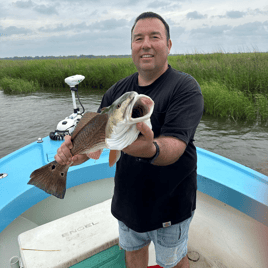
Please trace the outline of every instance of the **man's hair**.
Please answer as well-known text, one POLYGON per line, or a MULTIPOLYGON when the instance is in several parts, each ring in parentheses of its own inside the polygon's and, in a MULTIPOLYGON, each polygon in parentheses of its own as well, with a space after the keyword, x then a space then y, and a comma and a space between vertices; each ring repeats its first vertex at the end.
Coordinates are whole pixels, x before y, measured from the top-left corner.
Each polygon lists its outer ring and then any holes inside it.
POLYGON ((170 33, 169 26, 163 18, 159 15, 153 12, 145 12, 141 14, 137 17, 131 30, 131 37, 133 32, 133 31, 137 23, 140 19, 152 18, 156 18, 160 20, 161 20, 165 27, 166 30, 167 42, 170 38, 170 33))

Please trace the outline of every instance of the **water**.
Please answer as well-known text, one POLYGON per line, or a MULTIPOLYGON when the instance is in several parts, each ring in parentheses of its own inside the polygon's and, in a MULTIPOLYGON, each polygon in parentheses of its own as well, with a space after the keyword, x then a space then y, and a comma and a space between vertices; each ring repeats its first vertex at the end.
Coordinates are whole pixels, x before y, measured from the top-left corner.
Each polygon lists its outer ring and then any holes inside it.
MULTIPOLYGON (((69 90, 64 90, 52 89, 48 92, 44 92, 34 93, 30 95, 10 95, 0 91, 0 104, 1 117, 0 140, 0 158, 32 142, 36 141, 38 137, 48 136, 51 131, 55 131, 58 122, 71 114, 73 110, 71 94, 69 90)), ((208 116, 203 116, 196 133, 195 140, 196 146, 200 147, 226 157, 251 168, 268 175, 268 126, 257 124, 241 122, 235 122, 227 119, 220 119, 208 116)), ((80 99, 86 111, 96 111, 101 101, 102 96, 105 91, 88 90, 79 91, 80 99)))
MULTIPOLYGON (((36 93, 29 95, 24 94, 18 95, 13 95, 5 94, 0 90, 1 129, 0 127, 0 158, 32 142, 36 141, 38 137, 46 137, 50 132, 55 131, 58 122, 73 113, 73 105, 70 90, 52 90, 48 92, 36 93)), ((90 95, 86 92, 79 94, 80 99, 86 111, 96 111, 99 106, 102 96, 104 92, 93 91, 90 95)), ((77 105, 79 104, 77 100, 77 105)))
POLYGON ((268 126, 264 125, 242 122, 235 122, 231 120, 215 118, 210 116, 203 116, 196 132, 195 139, 196 140, 195 145, 228 158, 265 174, 268 175, 268 126))

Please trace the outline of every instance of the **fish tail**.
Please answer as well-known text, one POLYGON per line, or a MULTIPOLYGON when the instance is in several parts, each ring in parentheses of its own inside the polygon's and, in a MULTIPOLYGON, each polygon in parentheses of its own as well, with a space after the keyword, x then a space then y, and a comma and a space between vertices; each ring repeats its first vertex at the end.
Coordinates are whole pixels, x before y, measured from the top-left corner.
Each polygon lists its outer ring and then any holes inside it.
POLYGON ((59 164, 55 161, 52 162, 36 170, 31 173, 30 178, 31 178, 28 183, 29 184, 33 185, 45 191, 46 193, 51 194, 57 197, 58 198, 63 199, 66 191, 66 177, 69 166, 67 165, 61 165, 59 164))

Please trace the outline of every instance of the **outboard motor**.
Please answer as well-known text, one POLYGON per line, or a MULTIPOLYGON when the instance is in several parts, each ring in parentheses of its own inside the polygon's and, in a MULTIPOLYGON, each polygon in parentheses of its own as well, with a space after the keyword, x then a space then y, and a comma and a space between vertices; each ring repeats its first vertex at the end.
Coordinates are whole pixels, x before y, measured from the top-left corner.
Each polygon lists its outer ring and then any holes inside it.
POLYGON ((65 81, 70 87, 70 88, 72 95, 73 104, 74 112, 63 120, 58 123, 57 128, 55 132, 51 132, 49 136, 53 140, 63 140, 65 135, 71 135, 75 128, 75 127, 81 118, 85 110, 79 98, 78 91, 78 84, 84 80, 86 78, 82 75, 75 75, 66 78, 65 81), (83 110, 82 112, 79 112, 79 108, 77 108, 75 94, 76 93, 78 99, 81 106, 82 106, 83 110))

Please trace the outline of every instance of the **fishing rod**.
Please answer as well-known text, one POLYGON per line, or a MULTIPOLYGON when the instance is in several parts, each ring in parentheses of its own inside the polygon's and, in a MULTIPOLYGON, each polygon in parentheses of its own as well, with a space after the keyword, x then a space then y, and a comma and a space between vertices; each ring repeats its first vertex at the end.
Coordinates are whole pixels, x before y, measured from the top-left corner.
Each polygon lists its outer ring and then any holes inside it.
POLYGON ((75 128, 75 127, 81 118, 84 113, 85 110, 80 100, 78 92, 78 84, 82 82, 85 78, 83 75, 76 75, 65 78, 65 83, 69 85, 72 94, 73 106, 74 111, 71 115, 62 120, 58 123, 57 128, 54 132, 50 132, 50 139, 55 140, 63 140, 65 135, 71 135, 75 128), (79 109, 76 104, 76 100, 75 93, 83 110, 82 112, 79 112, 79 109))

